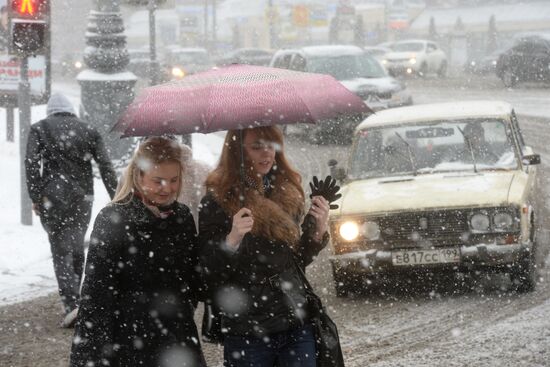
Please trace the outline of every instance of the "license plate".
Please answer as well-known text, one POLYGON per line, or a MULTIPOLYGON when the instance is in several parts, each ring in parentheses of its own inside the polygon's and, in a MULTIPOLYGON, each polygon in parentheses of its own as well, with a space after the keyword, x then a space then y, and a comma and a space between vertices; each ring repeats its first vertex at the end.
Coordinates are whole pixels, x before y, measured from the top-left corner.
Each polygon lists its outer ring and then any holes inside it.
POLYGON ((443 249, 423 250, 401 250, 392 252, 392 262, 395 266, 418 265, 449 263, 453 263, 460 262, 460 252, 458 248, 447 248, 443 249))

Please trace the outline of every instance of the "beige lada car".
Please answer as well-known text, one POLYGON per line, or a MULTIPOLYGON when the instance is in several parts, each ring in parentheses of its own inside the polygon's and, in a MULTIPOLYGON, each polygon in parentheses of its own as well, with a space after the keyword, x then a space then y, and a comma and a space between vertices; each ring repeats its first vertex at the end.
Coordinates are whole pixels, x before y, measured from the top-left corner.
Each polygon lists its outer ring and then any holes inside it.
POLYGON ((333 253, 331 260, 337 296, 345 296, 351 287, 357 287, 356 281, 362 280, 361 286, 368 286, 364 278, 375 280, 382 275, 445 271, 463 272, 496 271, 509 273, 514 284, 522 291, 532 290, 537 282, 538 246, 535 236, 537 206, 536 191, 536 171, 541 157, 525 144, 513 107, 505 102, 485 101, 471 101, 411 106, 381 111, 368 117, 356 129, 347 167, 338 167, 335 161, 330 162, 332 172, 342 183, 342 196, 337 203, 340 207, 330 213, 333 253))

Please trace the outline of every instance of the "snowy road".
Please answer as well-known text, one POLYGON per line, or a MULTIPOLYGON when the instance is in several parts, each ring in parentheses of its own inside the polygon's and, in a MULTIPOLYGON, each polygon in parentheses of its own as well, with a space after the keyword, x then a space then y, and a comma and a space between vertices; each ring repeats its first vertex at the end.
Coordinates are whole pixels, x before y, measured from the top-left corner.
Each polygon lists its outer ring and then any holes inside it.
MULTIPOLYGON (((334 291, 330 267, 326 251, 308 271, 318 291, 322 294, 340 328, 342 342, 348 366, 498 366, 502 367, 523 366, 550 366, 550 292, 548 268, 542 269, 543 280, 535 292, 523 296, 511 290, 510 280, 504 275, 483 276, 464 282, 460 279, 444 279, 437 281, 426 279, 405 284, 398 284, 366 294, 359 292, 349 298, 337 298, 334 291)), ((527 143, 542 155, 543 163, 540 170, 541 184, 545 191, 540 193, 541 201, 546 200, 549 193, 550 153, 547 143, 550 138, 549 120, 522 116, 520 120, 527 143)), ((343 162, 347 149, 340 147, 321 147, 317 149, 292 141, 288 148, 294 157, 301 157, 295 163, 306 176, 320 172, 326 174, 328 170, 326 163, 331 157, 343 162)), ((546 221, 540 233, 542 244, 549 245, 548 216, 545 212, 546 221)), ((430 98, 427 93, 422 98, 430 98)))

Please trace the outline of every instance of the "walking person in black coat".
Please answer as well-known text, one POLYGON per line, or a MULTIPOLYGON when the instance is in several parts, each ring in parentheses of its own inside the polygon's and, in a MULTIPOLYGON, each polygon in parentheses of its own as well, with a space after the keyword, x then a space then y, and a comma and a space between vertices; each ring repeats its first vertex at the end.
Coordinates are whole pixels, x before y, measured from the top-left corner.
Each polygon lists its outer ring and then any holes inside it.
POLYGON ((114 196, 117 183, 117 178, 99 133, 78 118, 70 101, 61 94, 52 94, 47 106, 47 118, 32 125, 29 134, 25 161, 28 192, 33 204, 33 211, 40 216, 41 223, 48 234, 59 291, 64 307, 66 315, 61 325, 67 327, 72 326, 76 317, 77 303, 84 262, 84 238, 90 221, 93 199, 93 187, 92 158, 97 163, 105 186, 111 198, 114 196))
POLYGON ((224 334, 224 366, 270 367, 274 365, 316 367, 316 350, 313 330, 308 313, 305 290, 299 286, 296 264, 304 269, 327 244, 329 203, 321 196, 314 196, 309 211, 316 220, 316 227, 312 236, 300 233, 300 224, 305 213, 305 202, 300 175, 289 164, 284 154, 282 132, 276 127, 261 127, 243 130, 243 142, 238 131, 228 131, 219 164, 206 180, 207 194, 202 200, 199 213, 199 239, 203 264, 210 287, 217 289, 211 296, 215 306, 221 310, 221 327, 224 334), (244 148, 244 166, 245 184, 241 185, 239 172, 241 144, 244 148))
POLYGON ((193 315, 201 285, 197 278, 198 270, 197 240, 195 223, 188 207, 175 201, 182 189, 183 165, 181 148, 176 140, 160 137, 152 137, 141 143, 132 158, 113 201, 99 213, 94 224, 87 260, 82 295, 71 353, 71 367, 103 366, 132 367, 142 366, 149 367, 165 366, 192 367, 205 366, 193 315))

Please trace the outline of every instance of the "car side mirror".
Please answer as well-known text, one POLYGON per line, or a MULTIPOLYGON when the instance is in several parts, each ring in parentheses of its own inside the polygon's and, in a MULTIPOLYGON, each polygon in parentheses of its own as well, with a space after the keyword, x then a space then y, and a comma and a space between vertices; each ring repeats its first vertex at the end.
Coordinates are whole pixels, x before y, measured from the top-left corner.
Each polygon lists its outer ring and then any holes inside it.
POLYGON ((541 158, 539 154, 529 154, 531 155, 526 155, 522 157, 522 163, 525 165, 536 165, 541 164, 541 158))
POLYGON ((338 167, 338 162, 334 159, 330 159, 332 160, 329 160, 328 164, 330 171, 331 176, 336 179, 336 180, 341 182, 342 181, 346 178, 346 173, 344 168, 338 167))

